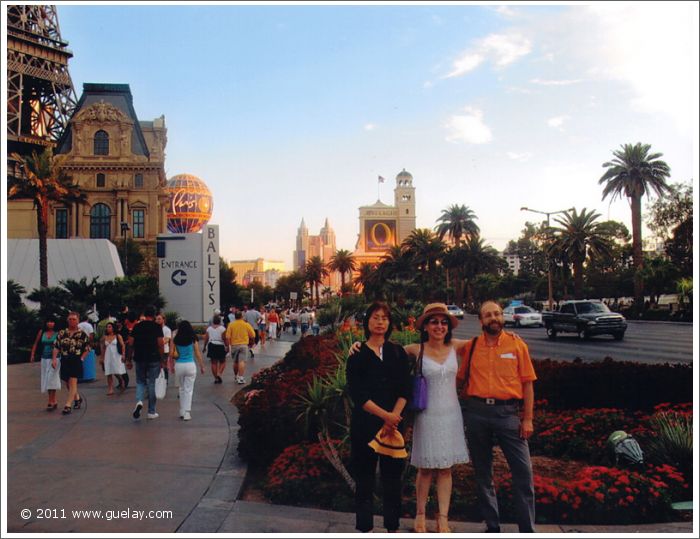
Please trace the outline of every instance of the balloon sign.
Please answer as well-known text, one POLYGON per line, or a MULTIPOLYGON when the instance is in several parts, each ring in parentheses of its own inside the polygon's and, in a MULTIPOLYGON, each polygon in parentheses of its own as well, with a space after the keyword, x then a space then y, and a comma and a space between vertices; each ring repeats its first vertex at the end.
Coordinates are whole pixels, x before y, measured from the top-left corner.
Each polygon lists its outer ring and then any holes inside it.
POLYGON ((211 193, 206 184, 198 177, 188 174, 181 174, 173 177, 168 181, 165 191, 169 194, 169 206, 167 216, 167 226, 169 231, 173 233, 190 233, 199 232, 207 223, 211 216, 213 208, 213 202, 211 193))

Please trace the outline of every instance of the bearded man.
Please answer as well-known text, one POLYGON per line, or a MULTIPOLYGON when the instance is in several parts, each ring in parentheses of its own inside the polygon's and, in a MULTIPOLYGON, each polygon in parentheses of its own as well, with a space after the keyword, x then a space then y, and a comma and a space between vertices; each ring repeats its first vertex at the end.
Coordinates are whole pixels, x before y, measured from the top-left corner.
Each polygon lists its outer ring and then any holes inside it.
POLYGON ((535 503, 532 467, 527 439, 533 434, 534 381, 536 376, 526 343, 516 334, 504 331, 504 321, 502 309, 497 302, 489 300, 481 304, 478 317, 484 331, 467 344, 457 377, 459 397, 465 400, 464 406, 467 441, 475 472, 480 510, 487 526, 486 532, 500 532, 499 510, 493 482, 493 452, 494 440, 500 446, 508 462, 512 477, 513 499, 518 527, 521 533, 534 532, 535 512, 535 503), (522 420, 519 414, 522 405, 522 420))

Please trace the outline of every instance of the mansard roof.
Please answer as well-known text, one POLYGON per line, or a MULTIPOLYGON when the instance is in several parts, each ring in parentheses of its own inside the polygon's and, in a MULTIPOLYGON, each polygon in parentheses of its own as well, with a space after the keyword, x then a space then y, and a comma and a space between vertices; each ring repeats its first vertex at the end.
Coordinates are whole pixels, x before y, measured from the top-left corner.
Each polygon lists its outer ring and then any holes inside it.
POLYGON ((150 153, 140 126, 147 124, 138 120, 133 104, 133 98, 128 84, 84 83, 82 95, 68 125, 58 143, 56 153, 69 153, 72 147, 72 120, 84 109, 102 101, 117 108, 133 121, 131 150, 135 154, 150 157, 150 153))

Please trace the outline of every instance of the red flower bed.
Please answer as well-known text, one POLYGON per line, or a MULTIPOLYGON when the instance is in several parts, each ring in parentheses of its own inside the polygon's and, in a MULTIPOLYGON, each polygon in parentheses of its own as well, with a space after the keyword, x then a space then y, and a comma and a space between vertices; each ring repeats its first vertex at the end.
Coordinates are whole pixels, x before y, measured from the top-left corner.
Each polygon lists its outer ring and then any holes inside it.
MULTIPOLYGON (((264 491, 273 503, 297 505, 304 505, 313 500, 325 508, 337 508, 345 506, 346 510, 351 510, 352 494, 337 472, 326 459, 320 443, 303 442, 288 447, 274 460, 268 469, 264 491)), ((349 450, 338 440, 331 440, 342 460, 347 463, 349 459, 349 450)))

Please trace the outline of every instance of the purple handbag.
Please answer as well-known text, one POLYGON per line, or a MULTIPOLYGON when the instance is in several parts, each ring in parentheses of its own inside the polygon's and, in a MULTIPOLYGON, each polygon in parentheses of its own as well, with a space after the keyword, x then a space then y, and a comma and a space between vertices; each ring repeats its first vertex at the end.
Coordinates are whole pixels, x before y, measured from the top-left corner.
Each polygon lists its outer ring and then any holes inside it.
POLYGON ((423 343, 421 343, 420 353, 416 363, 416 371, 413 380, 413 396, 411 404, 411 409, 418 412, 426 409, 427 405, 427 381, 422 372, 423 343))

